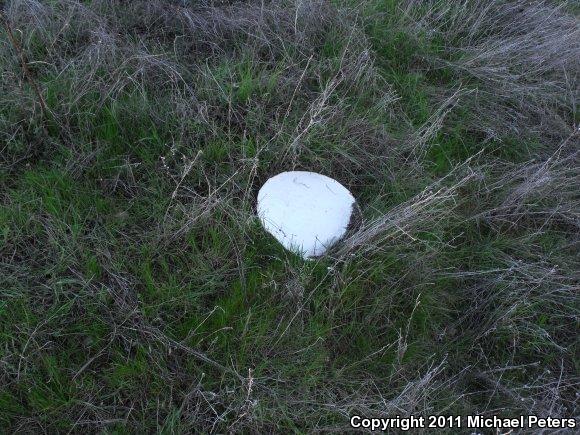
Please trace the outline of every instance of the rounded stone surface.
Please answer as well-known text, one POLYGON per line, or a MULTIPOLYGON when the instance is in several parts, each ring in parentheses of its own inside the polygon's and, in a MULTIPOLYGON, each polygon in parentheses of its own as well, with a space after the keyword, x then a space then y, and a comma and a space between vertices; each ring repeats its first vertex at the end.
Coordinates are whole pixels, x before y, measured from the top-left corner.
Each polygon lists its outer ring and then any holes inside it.
POLYGON ((271 234, 287 249, 308 258, 320 256, 335 242, 345 234, 350 221, 355 200, 351 193, 344 186, 334 179, 317 173, 304 171, 291 171, 281 173, 267 180, 258 192, 257 209, 258 215, 265 229, 271 234))

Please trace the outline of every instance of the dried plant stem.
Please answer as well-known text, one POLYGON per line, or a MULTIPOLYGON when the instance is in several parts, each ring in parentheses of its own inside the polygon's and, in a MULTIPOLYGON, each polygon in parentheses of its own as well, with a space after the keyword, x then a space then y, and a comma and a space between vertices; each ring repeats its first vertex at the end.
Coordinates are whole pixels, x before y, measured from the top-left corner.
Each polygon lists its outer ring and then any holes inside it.
POLYGON ((0 21, 5 29, 9 40, 14 49, 17 53, 20 59, 23 72, 37 96, 41 109, 44 120, 47 119, 48 110, 40 89, 31 72, 28 67, 28 61, 22 47, 14 35, 12 28, 7 18, 0 11, 0 21))

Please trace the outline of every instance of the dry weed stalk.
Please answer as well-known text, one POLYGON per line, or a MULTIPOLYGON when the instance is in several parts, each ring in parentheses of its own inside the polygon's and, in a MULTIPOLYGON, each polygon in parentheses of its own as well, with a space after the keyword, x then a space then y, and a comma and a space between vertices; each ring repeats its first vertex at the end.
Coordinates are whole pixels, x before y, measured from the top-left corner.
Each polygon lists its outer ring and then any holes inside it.
POLYGON ((10 23, 5 15, 0 10, 0 21, 5 30, 5 31, 12 46, 19 58, 23 73, 33 89, 37 97, 40 106, 44 121, 46 122, 49 111, 39 86, 28 67, 28 60, 20 44, 15 36, 10 23))

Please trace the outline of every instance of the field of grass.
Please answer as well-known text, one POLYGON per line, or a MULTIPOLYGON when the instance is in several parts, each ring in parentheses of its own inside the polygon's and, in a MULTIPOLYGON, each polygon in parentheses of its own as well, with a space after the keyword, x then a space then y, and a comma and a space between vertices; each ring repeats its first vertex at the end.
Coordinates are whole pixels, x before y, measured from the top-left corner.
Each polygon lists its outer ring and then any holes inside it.
POLYGON ((1 6, 0 47, 0 433, 102 432, 107 433, 266 432, 299 433, 349 430, 349 416, 464 414, 579 416, 580 202, 579 122, 580 22, 574 3, 533 0, 371 0, 233 1, 8 0, 1 6), (362 211, 362 223, 320 260, 307 262, 287 252, 262 229, 255 215, 256 192, 271 175, 295 169, 316 171, 335 178, 354 192, 362 211))

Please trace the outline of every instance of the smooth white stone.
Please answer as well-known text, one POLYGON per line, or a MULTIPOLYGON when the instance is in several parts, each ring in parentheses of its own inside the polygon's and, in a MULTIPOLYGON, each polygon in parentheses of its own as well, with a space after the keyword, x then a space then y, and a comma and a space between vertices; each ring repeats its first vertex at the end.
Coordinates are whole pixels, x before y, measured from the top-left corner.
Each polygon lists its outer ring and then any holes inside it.
POLYGON ((349 191, 336 180, 317 173, 302 171, 290 171, 281 173, 267 180, 258 193, 257 208, 258 215, 265 229, 277 239, 285 248, 301 255, 305 258, 320 256, 335 242, 345 234, 352 215, 355 199, 349 191))

